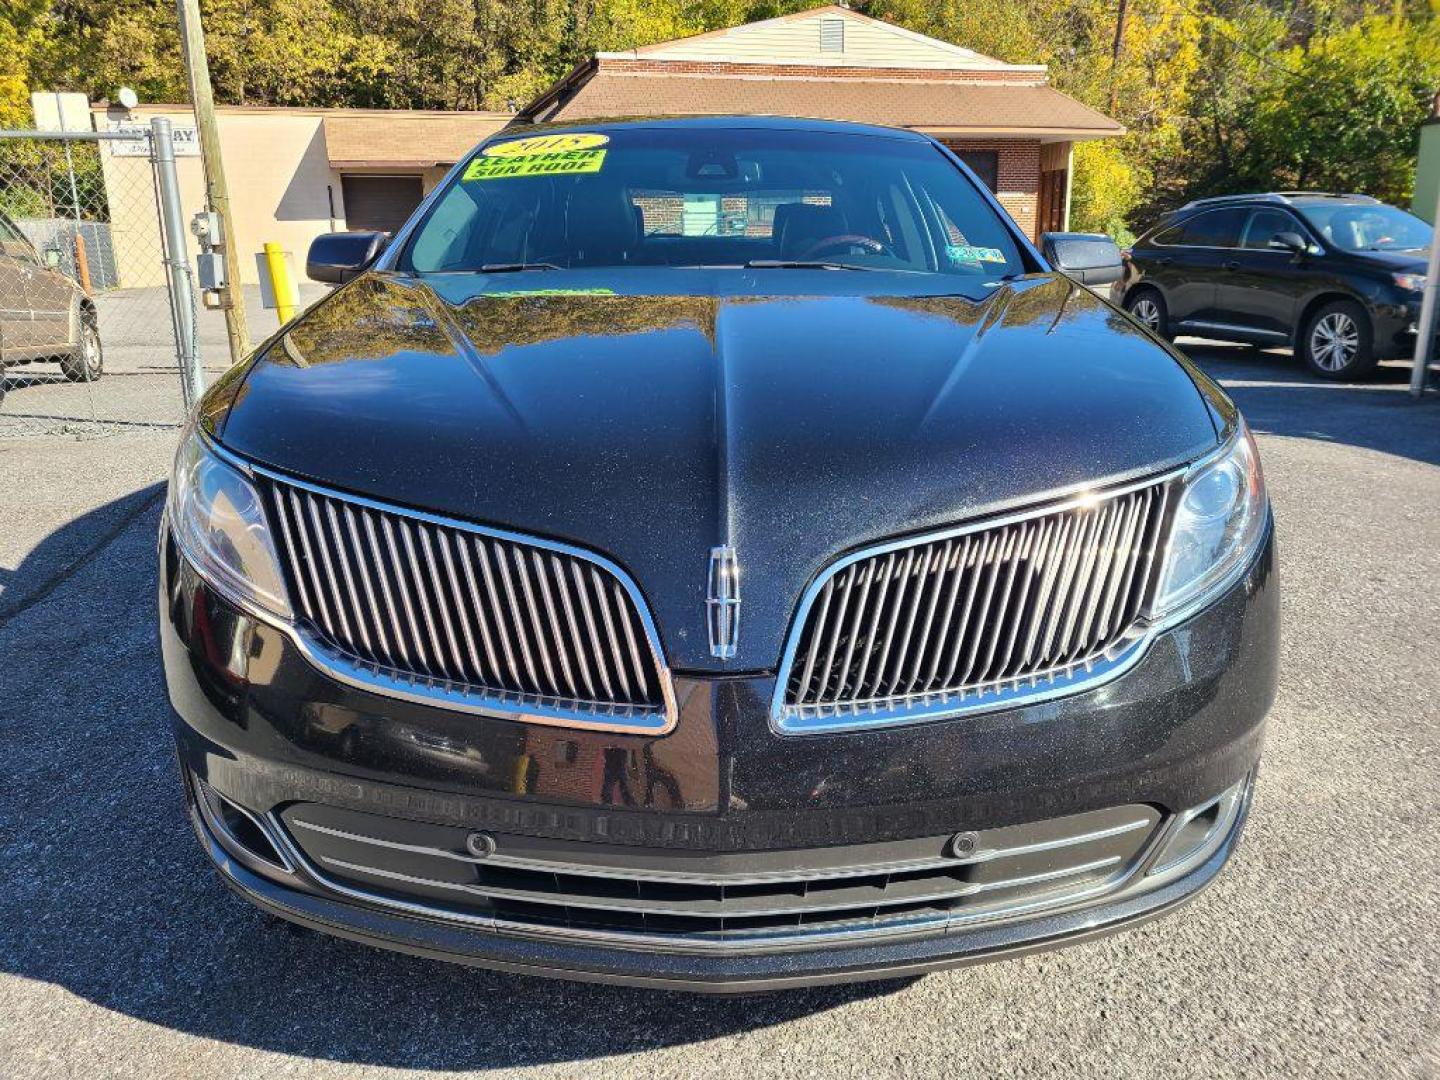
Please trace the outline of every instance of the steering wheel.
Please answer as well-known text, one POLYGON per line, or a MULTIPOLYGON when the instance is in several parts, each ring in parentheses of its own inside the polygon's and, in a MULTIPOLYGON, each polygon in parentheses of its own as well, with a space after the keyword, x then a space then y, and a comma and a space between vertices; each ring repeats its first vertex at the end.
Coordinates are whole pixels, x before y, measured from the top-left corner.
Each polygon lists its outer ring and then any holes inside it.
POLYGON ((894 257, 895 253, 891 246, 868 236, 857 234, 838 234, 818 239, 795 257, 801 260, 810 260, 834 248, 860 247, 872 254, 888 254, 894 257))

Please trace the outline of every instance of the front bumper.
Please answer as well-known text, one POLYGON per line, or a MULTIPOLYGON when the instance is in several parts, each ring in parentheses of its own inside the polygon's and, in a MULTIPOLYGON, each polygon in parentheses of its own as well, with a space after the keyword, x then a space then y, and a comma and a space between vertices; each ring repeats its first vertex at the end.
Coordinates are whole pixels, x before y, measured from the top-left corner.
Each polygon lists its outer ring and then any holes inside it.
MULTIPOLYGON (((1372 317, 1374 322, 1376 355, 1382 359, 1409 359, 1415 355, 1419 343, 1418 330, 1422 300, 1412 294, 1405 294, 1405 298, 1393 303, 1372 305, 1372 317)), ((1440 342, 1440 328, 1435 336, 1440 342)))
POLYGON ((726 993, 908 974, 1064 944, 1165 913, 1208 885, 1229 857, 1243 824, 1276 674, 1279 616, 1270 539, 1243 579, 1208 609, 1156 638, 1143 658, 1122 677, 1084 694, 1000 712, 902 728, 798 739, 778 736, 768 726, 769 676, 680 681, 681 722, 661 738, 536 727, 383 698, 329 680, 304 660, 285 634, 229 606, 162 543, 161 635, 180 757, 201 842, 232 888, 274 914, 371 944, 512 971, 726 993), (746 933, 700 946, 683 934, 603 932, 551 918, 528 922, 479 901, 434 899, 398 838, 483 834, 501 850, 539 850, 570 861, 578 850, 641 865, 650 878, 699 865, 717 880, 757 880, 755 868, 844 860, 848 851, 919 849, 957 833, 985 839, 1115 811, 1141 807, 1153 817, 1142 842, 1113 854, 1114 867, 1085 880, 1095 888, 1040 891, 1027 903, 847 926, 746 933), (390 884, 317 864, 322 851, 299 844, 289 823, 299 807, 381 823, 391 837, 390 884), (1234 793, 1200 848, 1159 874, 1187 811, 1211 804, 1223 792, 1234 793), (239 816, 228 831, 201 785, 239 816), (278 859, 255 858, 266 841, 278 859))

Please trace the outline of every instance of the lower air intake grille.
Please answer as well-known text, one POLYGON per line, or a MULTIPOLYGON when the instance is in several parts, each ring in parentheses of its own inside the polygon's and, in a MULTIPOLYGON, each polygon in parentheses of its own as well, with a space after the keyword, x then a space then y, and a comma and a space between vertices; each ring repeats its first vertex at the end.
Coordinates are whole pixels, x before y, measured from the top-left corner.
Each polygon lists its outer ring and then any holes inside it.
POLYGON ((526 720, 625 729, 662 730, 674 722, 670 691, 653 630, 636 589, 611 564, 581 551, 387 507, 269 477, 268 500, 297 613, 314 634, 319 656, 380 689, 412 696, 443 695, 447 705, 474 705, 477 711, 523 714, 526 720))
POLYGON ((475 922, 498 929, 602 937, 611 945, 655 946, 681 951, 762 951, 767 948, 825 944, 832 936, 939 932, 948 926, 1072 904, 1109 894, 1135 873, 1163 817, 1155 807, 1139 804, 966 834, 962 849, 949 834, 843 847, 716 853, 659 850, 508 835, 495 835, 493 853, 478 858, 469 852, 465 828, 391 818, 311 803, 298 803, 277 815, 305 870, 328 888, 356 899, 436 917, 475 922))
POLYGON ((804 731, 905 719, 1001 700, 1023 689, 1051 689, 1112 660, 1138 639, 1140 621, 1153 587, 1169 487, 1161 482, 1046 507, 933 537, 898 543, 842 561, 813 588, 799 620, 799 640, 782 674, 783 697, 776 718, 782 730, 804 731))

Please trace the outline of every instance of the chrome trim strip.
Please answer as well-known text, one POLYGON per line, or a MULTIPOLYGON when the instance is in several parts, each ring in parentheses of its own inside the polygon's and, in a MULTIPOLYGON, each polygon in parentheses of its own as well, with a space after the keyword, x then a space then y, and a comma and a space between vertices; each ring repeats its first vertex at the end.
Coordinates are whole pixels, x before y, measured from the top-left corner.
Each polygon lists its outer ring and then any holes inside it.
POLYGON ((516 693, 502 696, 499 692, 384 668, 334 650, 290 626, 278 625, 310 663, 335 679, 364 690, 418 704, 443 707, 460 712, 526 723, 616 733, 661 735, 673 730, 678 717, 666 669, 660 668, 666 705, 663 711, 612 703, 546 698, 516 693))
POLYGON ((1218 848, 1230 831, 1253 790, 1253 773, 1217 796, 1172 817, 1158 840, 1154 855, 1145 872, 1148 881, 1161 882, 1175 878, 1203 862, 1218 848), (1218 805, 1219 810, 1215 822, 1200 844, 1187 852, 1162 863, 1173 841, 1192 820, 1218 805))
POLYGON ((191 789, 191 805, 215 840, 233 857, 244 863, 258 863, 271 870, 294 875, 296 867, 287 852, 288 844, 281 844, 276 839, 272 822, 259 816, 222 795, 189 769, 184 768, 184 781, 191 789), (211 800, 218 800, 251 822, 266 839, 280 859, 278 863, 250 849, 236 837, 220 816, 211 800))
POLYGON ((1052 909, 1071 908, 1110 896, 1136 884, 1149 885, 1149 880, 1137 876, 1155 849, 1153 840, 1132 860, 1126 872, 1086 888, 1054 896, 1039 897, 1024 904, 954 915, 946 913, 898 918, 886 921, 848 921, 817 925, 800 934, 791 929, 729 933, 724 939, 676 935, 670 936, 539 925, 438 908, 347 886, 328 877, 306 858, 272 814, 276 835, 286 854, 316 883, 349 899, 426 918, 454 922, 502 934, 529 938, 570 940, 582 944, 631 950, 681 953, 735 955, 758 951, 799 951, 854 943, 861 944, 908 936, 941 934, 953 927, 1007 921, 1052 909))
POLYGON ((771 727, 780 735, 803 735, 872 729, 983 713, 1023 705, 1036 704, 1098 687, 1126 673, 1143 657, 1156 633, 1153 629, 1125 643, 1112 656, 1080 665, 1067 675, 1047 676, 1041 672, 1018 680, 945 694, 933 693, 907 699, 902 697, 847 703, 840 706, 773 706, 782 712, 771 712, 771 727))
POLYGON ((679 871, 657 871, 628 867, 611 867, 508 856, 499 851, 482 859, 440 848, 383 839, 297 819, 286 824, 353 842, 469 863, 557 874, 650 882, 723 886, 789 883, 812 880, 820 876, 828 880, 959 867, 1064 848, 1107 839, 1157 824, 1143 818, 1115 826, 1051 840, 1003 848, 982 849, 967 858, 948 857, 867 864, 836 868, 808 868, 796 871, 759 874, 714 875, 679 871))
MULTIPOLYGON (((570 565, 578 574, 579 561, 606 572, 625 589, 643 626, 660 685, 662 709, 581 700, 565 700, 513 693, 509 694, 409 674, 348 656, 306 633, 301 623, 288 621, 224 590, 220 591, 256 618, 286 634, 313 666, 344 683, 379 694, 424 705, 436 705, 462 712, 541 725, 618 733, 662 735, 672 731, 679 719, 672 679, 650 609, 636 583, 618 564, 597 553, 568 544, 393 505, 317 485, 239 458, 206 436, 206 447, 227 463, 247 475, 263 477, 287 488, 310 493, 385 515, 441 526, 474 537, 487 537, 566 555, 577 561, 570 565)), ((402 588, 402 601, 412 622, 409 599, 402 588)), ((380 517, 381 528, 388 526, 388 516, 380 517)))
POLYGON ((1290 339, 1289 335, 1281 332, 1205 320, 1195 320, 1180 320, 1176 322, 1176 328, 1210 329, 1236 333, 1268 337, 1281 341, 1286 341, 1290 339))
POLYGON ((958 883, 952 888, 912 895, 825 902, 809 906, 758 907, 725 911, 723 899, 696 902, 704 906, 693 909, 658 901, 649 903, 612 897, 593 897, 577 903, 572 895, 552 894, 478 883, 449 882, 327 857, 318 860, 328 866, 423 887, 545 906, 573 908, 596 912, 670 916, 693 919, 756 918, 814 914, 870 907, 881 909, 888 906, 930 903, 1085 875, 1122 863, 1124 857, 1117 855, 1081 864, 1019 877, 979 883, 958 883))
MULTIPOLYGON (((1064 676, 1036 672, 1018 679, 961 691, 881 698, 862 702, 847 702, 827 709, 826 705, 788 706, 785 701, 786 688, 812 605, 830 582, 855 564, 894 552, 912 550, 980 532, 990 532, 1039 517, 1062 513, 1093 503, 1097 498, 1108 501, 1147 488, 1165 489, 1218 455, 1212 453, 1195 463, 1111 487, 1082 490, 1061 499, 927 533, 894 540, 860 549, 828 565, 806 589, 792 622, 771 700, 770 727, 779 735, 803 735, 871 729, 987 712, 1028 703, 1036 703, 1094 688, 1120 676, 1142 658, 1159 627, 1142 623, 1136 635, 1117 644, 1108 656, 1082 664, 1064 676)), ((1164 552, 1158 550, 1150 562, 1163 568, 1164 552)), ((1157 543, 1166 544, 1169 537, 1158 537, 1157 543)), ((1219 450, 1228 449, 1229 440, 1219 450)))

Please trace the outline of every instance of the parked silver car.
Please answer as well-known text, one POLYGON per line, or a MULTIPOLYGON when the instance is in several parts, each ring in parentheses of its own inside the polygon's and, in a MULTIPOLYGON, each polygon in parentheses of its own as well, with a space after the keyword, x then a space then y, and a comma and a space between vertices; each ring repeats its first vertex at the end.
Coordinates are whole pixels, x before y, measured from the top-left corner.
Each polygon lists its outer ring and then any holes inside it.
POLYGON ((98 380, 103 371, 103 355, 94 302, 75 281, 59 270, 59 251, 47 251, 43 258, 9 218, 0 212, 0 397, 4 396, 6 367, 38 361, 57 361, 66 379, 77 382, 98 380))

